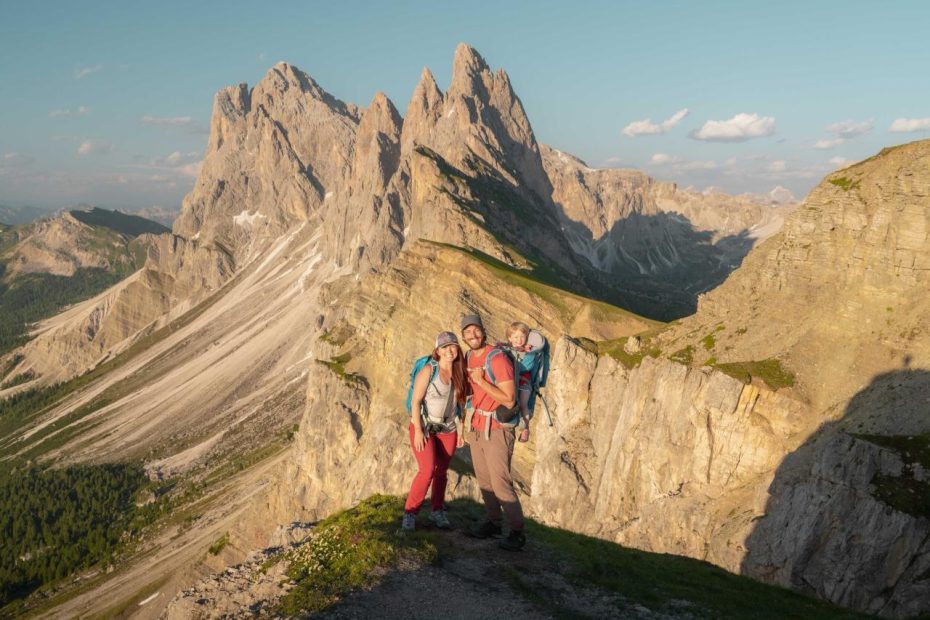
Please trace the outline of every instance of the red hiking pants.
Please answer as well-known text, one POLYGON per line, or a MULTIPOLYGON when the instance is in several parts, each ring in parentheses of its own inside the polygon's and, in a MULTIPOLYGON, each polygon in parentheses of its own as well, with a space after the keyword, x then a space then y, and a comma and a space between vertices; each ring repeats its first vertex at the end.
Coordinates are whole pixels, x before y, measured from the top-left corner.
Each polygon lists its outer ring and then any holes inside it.
POLYGON ((417 451, 413 445, 415 433, 413 424, 409 424, 409 430, 410 443, 419 468, 418 472, 412 482, 405 506, 405 511, 417 513, 424 500, 427 491, 432 485, 431 494, 431 506, 434 511, 442 509, 444 505, 444 497, 447 481, 447 472, 449 464, 456 449, 457 435, 455 431, 447 433, 431 434, 426 437, 426 443, 422 451, 417 451))

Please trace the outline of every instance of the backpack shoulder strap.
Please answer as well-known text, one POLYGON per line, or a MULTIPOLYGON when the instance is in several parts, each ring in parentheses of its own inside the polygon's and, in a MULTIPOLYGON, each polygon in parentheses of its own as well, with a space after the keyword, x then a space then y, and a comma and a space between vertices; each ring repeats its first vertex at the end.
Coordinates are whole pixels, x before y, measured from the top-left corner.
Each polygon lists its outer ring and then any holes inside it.
POLYGON ((510 352, 501 347, 495 346, 489 352, 486 358, 485 365, 485 371, 492 383, 492 384, 497 385, 497 381, 492 369, 491 364, 492 358, 498 355, 504 355, 505 357, 512 366, 514 370, 514 374, 516 375, 516 367, 514 358, 510 352))

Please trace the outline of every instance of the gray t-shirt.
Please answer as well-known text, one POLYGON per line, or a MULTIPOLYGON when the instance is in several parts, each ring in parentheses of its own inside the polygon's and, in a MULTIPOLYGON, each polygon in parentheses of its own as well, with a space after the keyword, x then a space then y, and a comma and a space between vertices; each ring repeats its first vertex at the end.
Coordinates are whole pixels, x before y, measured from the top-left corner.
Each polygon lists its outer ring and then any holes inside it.
POLYGON ((434 379, 428 384, 423 402, 426 410, 427 422, 433 424, 442 424, 442 433, 455 431, 456 407, 454 395, 454 388, 451 382, 447 384, 442 381, 438 370, 434 379))

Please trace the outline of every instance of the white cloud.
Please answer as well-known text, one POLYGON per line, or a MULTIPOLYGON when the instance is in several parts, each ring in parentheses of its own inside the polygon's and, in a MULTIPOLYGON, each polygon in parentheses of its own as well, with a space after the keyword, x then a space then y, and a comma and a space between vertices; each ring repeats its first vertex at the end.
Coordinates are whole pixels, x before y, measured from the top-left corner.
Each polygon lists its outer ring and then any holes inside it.
MULTIPOLYGON (((132 157, 136 161, 142 161, 146 163, 135 164, 127 167, 169 173, 178 176, 196 177, 199 173, 203 162, 200 153, 195 151, 187 152, 175 151, 166 156, 153 157, 147 160, 142 156, 132 157)), ((156 181, 156 177, 167 178, 162 175, 156 174, 149 179, 156 181)))
POLYGON ((114 149, 113 144, 103 141, 87 139, 82 141, 78 148, 77 153, 82 156, 91 155, 99 155, 111 153, 114 149))
POLYGON ((95 65, 76 69, 74 74, 75 78, 79 80, 87 76, 100 71, 104 67, 100 63, 95 65))
POLYGON ((847 141, 843 138, 835 138, 833 139, 822 139, 815 142, 814 147, 816 149, 822 149, 822 150, 834 148, 843 144, 847 141))
POLYGON ((680 169, 685 171, 702 170, 714 170, 718 168, 716 161, 704 161, 698 160, 696 161, 690 161, 680 165, 680 169))
POLYGON ((15 152, 11 152, 4 154, 0 160, 0 168, 12 168, 28 166, 35 162, 33 157, 15 152))
POLYGON ((62 117, 79 117, 86 116, 91 110, 85 106, 80 106, 74 109, 66 108, 53 110, 49 112, 49 117, 53 118, 62 117))
POLYGON ((655 153, 650 159, 649 163, 652 165, 664 165, 678 163, 682 160, 678 157, 662 153, 655 153))
POLYGON ((731 142, 740 142, 755 138, 769 136, 775 134, 775 119, 771 117, 761 117, 756 114, 739 113, 727 121, 708 121, 698 130, 692 131, 688 136, 694 139, 708 141, 731 142))
POLYGON ((930 130, 930 117, 926 118, 915 118, 913 119, 901 118, 895 119, 888 131, 898 133, 924 131, 930 130))
POLYGON ((848 159, 840 156, 837 156, 830 159, 829 162, 833 167, 838 168, 843 168, 855 163, 855 160, 848 159))
POLYGON ((147 115, 141 118, 141 120, 144 124, 156 126, 184 126, 191 125, 193 121, 192 117, 188 116, 174 117, 158 117, 147 115))
POLYGON ((688 114, 689 110, 685 108, 680 110, 664 121, 659 124, 652 123, 651 119, 632 122, 623 129, 622 133, 629 137, 635 137, 641 135, 651 135, 665 133, 669 131, 680 123, 688 114))
POLYGON ((181 153, 180 151, 175 151, 163 158, 156 158, 152 160, 168 167, 178 167, 198 161, 199 153, 194 151, 185 153, 181 153))
POLYGON ((864 134, 872 130, 875 123, 871 120, 860 122, 849 120, 833 123, 825 127, 826 131, 837 135, 839 138, 848 139, 864 134))
POLYGON ((781 173, 786 171, 788 166, 786 160, 777 160, 770 162, 766 167, 766 171, 774 173, 781 173))

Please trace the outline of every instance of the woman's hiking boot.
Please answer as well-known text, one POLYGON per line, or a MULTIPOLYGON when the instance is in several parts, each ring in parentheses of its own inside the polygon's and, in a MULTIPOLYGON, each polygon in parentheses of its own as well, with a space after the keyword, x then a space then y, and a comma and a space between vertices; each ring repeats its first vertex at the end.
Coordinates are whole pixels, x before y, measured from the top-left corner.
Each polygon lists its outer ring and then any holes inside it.
POLYGON ((402 520, 401 529, 406 532, 412 532, 415 530, 416 520, 416 514, 412 512, 405 512, 402 520))
POLYGON ((526 538, 522 530, 515 531, 511 530, 506 538, 500 541, 499 545, 502 549, 510 551, 520 551, 525 546, 526 538))
POLYGON ((485 520, 483 523, 469 529, 467 533, 470 537, 482 539, 501 536, 502 532, 501 526, 485 520))
POLYGON ((451 529, 451 524, 444 509, 432 511, 427 518, 438 528, 444 530, 451 529))

